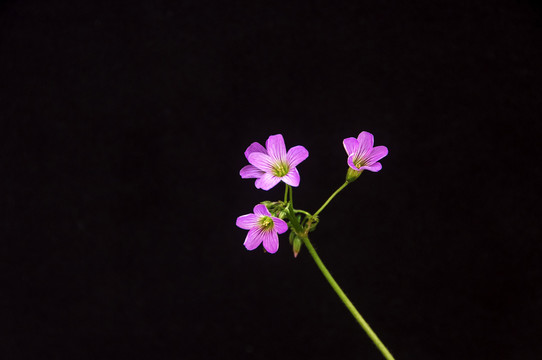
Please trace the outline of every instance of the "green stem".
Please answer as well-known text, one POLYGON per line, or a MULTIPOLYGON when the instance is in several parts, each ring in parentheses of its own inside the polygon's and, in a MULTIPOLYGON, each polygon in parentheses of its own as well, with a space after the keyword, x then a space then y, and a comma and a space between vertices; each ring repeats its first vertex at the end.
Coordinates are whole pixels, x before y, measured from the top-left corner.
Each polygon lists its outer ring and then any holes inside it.
POLYGON ((346 187, 349 183, 350 182, 345 182, 342 186, 337 189, 327 200, 314 214, 315 218, 321 211, 325 210, 324 209, 335 196, 346 187))
POLYGON ((292 205, 293 208, 293 187, 292 187, 288 185, 287 185, 289 189, 290 197, 290 202, 292 205))
POLYGON ((300 213, 304 214, 309 217, 310 217, 314 216, 306 211, 298 209, 297 209, 293 211, 296 213, 300 213))
POLYGON ((285 204, 288 200, 288 196, 289 190, 288 191, 289 185, 285 184, 285 191, 284 198, 284 202, 285 204))
POLYGON ((307 237, 303 236, 301 238, 306 247, 324 276, 359 324, 371 339, 381 352, 384 357, 389 360, 393 360, 395 359, 361 315, 339 286, 325 266, 307 237))
POLYGON ((292 203, 288 203, 287 208, 287 216, 289 217, 291 225, 292 225, 293 229, 292 229, 298 236, 302 234, 303 231, 301 226, 295 214, 292 203))
MULTIPOLYGON (((314 260, 316 264, 339 297, 354 317, 381 352, 387 360, 394 360, 394 358, 388 350, 361 315, 339 286, 325 266, 308 238, 304 232, 295 215, 295 210, 290 202, 288 205, 288 216, 294 232, 299 236, 307 248, 314 260)), ((342 189, 345 185, 343 185, 336 193, 342 189)))

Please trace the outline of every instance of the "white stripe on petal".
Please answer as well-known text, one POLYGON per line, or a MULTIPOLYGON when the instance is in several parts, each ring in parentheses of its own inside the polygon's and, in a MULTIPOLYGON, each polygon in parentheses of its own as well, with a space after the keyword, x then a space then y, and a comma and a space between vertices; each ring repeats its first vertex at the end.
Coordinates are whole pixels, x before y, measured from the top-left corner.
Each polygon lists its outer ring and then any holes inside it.
POLYGON ((262 233, 263 241, 263 245, 266 250, 270 253, 275 253, 278 251, 279 245, 279 241, 277 233, 274 231, 267 231, 269 232, 264 232, 262 233))
POLYGON ((280 182, 281 178, 279 178, 269 173, 265 173, 262 177, 256 180, 256 187, 267 191, 274 187, 274 186, 280 182))
POLYGON ((283 177, 279 179, 291 186, 296 187, 299 185, 300 181, 300 176, 298 171, 296 168, 292 168, 289 173, 283 177))
POLYGON ((274 222, 274 229, 279 233, 277 234, 281 234, 287 231, 288 230, 288 226, 286 222, 284 220, 274 217, 272 217, 272 218, 274 222))
POLYGON ((252 228, 248 233, 245 240, 244 245, 247 249, 248 250, 253 250, 255 249, 262 243, 263 239, 261 230, 258 228, 252 228))
POLYGON ((309 152, 308 151, 305 147, 298 145, 299 146, 295 146, 288 150, 287 155, 286 154, 287 161, 290 167, 295 167, 303 161, 309 156, 309 152))
POLYGON ((247 148, 244 154, 248 161, 248 157, 251 153, 255 152, 259 152, 267 154, 267 150, 260 144, 258 142, 254 142, 247 148))
POLYGON ((343 140, 343 145, 347 154, 350 155, 354 153, 357 149, 359 145, 359 143, 357 139, 353 137, 350 137, 343 140))
POLYGON ((387 147, 383 146, 378 146, 373 148, 373 149, 369 155, 367 160, 367 164, 372 164, 380 160, 386 156, 388 155, 388 151, 387 147))
POLYGON ((261 170, 252 165, 245 165, 240 171, 240 175, 243 179, 252 178, 257 178, 261 177, 264 173, 265 172, 261 170))
POLYGON ((374 143, 374 138, 372 134, 364 131, 359 134, 357 141, 358 139, 359 146, 357 150, 357 153, 359 157, 363 157, 364 158, 369 154, 373 147, 374 143))
POLYGON ((239 216, 236 221, 236 225, 242 229, 249 230, 257 226, 258 216, 254 214, 246 214, 248 215, 239 216))
POLYGON ((265 172, 271 172, 273 169, 273 159, 268 155, 263 153, 257 152, 253 152, 248 156, 248 160, 252 165, 265 172))
POLYGON ((282 134, 279 134, 270 136, 266 142, 266 146, 268 154, 273 158, 273 162, 281 161, 285 161, 286 157, 286 148, 284 140, 282 134))

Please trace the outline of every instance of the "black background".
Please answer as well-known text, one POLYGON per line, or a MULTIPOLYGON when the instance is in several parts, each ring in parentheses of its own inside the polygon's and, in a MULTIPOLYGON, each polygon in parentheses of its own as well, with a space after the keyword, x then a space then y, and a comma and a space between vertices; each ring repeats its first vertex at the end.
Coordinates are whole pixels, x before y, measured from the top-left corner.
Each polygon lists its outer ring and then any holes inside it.
POLYGON ((294 193, 296 207, 314 211, 343 181, 347 163, 341 140, 365 130, 375 134, 375 144, 390 148, 380 173, 366 173, 337 197, 324 212, 312 242, 340 284, 397 359, 531 359, 541 356, 539 313, 542 309, 540 209, 542 73, 542 21, 540 8, 526 1, 368 2, 153 1, 103 4, 89 1, 10 1, 0 4, 1 168, 2 197, 0 358, 7 359, 211 358, 264 359, 383 358, 330 289, 305 250, 294 260, 285 235, 275 256, 242 247, 246 232, 234 226, 236 217, 250 212, 257 202, 282 198, 282 185, 267 192, 255 189, 253 180, 241 180, 238 171, 247 163, 242 153, 252 141, 264 142, 270 134, 283 133, 287 146, 304 145, 311 154, 299 167, 302 182, 294 193))

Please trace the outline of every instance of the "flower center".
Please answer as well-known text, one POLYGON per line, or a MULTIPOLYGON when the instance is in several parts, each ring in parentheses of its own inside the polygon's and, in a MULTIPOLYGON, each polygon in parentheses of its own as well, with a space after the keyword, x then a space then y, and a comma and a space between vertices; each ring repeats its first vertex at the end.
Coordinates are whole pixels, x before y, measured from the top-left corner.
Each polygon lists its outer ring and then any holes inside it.
POLYGON ((272 230, 274 227, 274 223, 271 217, 267 216, 262 216, 259 220, 259 224, 261 229, 265 231, 272 230))
POLYGON ((279 177, 283 177, 288 174, 290 169, 288 163, 283 162, 279 162, 275 164, 274 164, 272 168, 272 171, 273 175, 279 177))
POLYGON ((354 164, 358 169, 361 168, 361 167, 366 165, 366 163, 365 159, 361 158, 354 160, 354 164))

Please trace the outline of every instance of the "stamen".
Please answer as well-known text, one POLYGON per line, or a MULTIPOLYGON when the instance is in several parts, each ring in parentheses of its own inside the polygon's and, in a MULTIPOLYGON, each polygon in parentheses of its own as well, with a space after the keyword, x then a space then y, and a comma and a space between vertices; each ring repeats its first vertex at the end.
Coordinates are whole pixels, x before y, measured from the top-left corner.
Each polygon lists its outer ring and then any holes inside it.
POLYGON ((365 159, 361 158, 359 158, 354 161, 354 164, 358 169, 361 168, 361 167, 366 165, 366 163, 365 159))
POLYGON ((274 223, 272 219, 270 217, 266 216, 262 216, 259 221, 260 228, 265 231, 272 230, 274 227, 274 223))
POLYGON ((275 176, 279 177, 283 177, 289 173, 289 167, 288 163, 282 162, 280 162, 275 164, 274 163, 272 171, 275 176))

